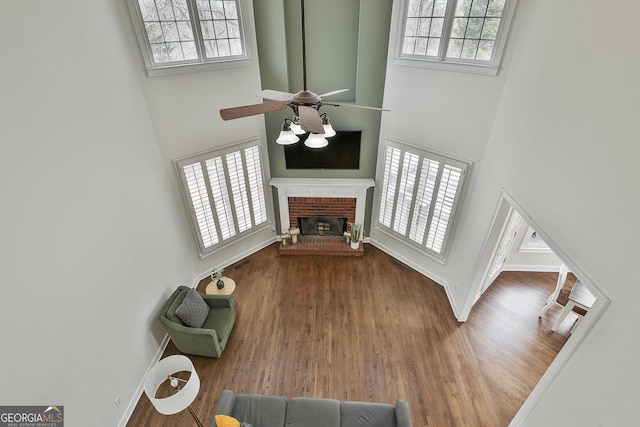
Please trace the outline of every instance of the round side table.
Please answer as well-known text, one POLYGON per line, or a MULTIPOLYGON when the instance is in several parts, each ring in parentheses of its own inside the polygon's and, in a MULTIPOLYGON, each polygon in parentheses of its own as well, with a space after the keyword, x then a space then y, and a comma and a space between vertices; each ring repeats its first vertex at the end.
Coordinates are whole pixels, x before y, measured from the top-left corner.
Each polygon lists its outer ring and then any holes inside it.
POLYGON ((220 279, 224 281, 224 287, 218 290, 216 282, 212 281, 207 285, 206 290, 206 294, 221 295, 231 295, 235 290, 236 285, 234 280, 228 277, 224 276, 220 279))

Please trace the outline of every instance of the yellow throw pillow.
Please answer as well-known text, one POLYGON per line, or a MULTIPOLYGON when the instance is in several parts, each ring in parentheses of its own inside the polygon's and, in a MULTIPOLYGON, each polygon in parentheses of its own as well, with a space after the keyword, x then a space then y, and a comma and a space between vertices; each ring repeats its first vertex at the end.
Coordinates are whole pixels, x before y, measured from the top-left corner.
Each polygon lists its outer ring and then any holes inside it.
POLYGON ((224 415, 216 415, 215 418, 216 423, 217 427, 240 427, 240 425, 239 421, 232 417, 224 415))

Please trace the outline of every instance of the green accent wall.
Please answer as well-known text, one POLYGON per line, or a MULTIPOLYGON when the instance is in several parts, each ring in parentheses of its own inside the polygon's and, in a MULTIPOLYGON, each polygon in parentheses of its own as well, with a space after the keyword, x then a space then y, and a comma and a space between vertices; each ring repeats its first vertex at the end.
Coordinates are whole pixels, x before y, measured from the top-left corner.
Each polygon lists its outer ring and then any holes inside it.
MULTIPOLYGON (((339 89, 350 89, 346 92, 325 100, 368 106, 382 107, 392 4, 392 0, 305 0, 305 20, 308 90, 320 94, 339 89)), ((302 64, 302 42, 299 0, 253 0, 262 88, 294 93, 303 89, 302 64)), ((291 178, 375 178, 381 115, 394 113, 346 107, 335 107, 325 106, 320 110, 327 113, 334 128, 338 130, 362 130, 360 170, 288 170, 285 163, 284 148, 275 142, 285 117, 291 117, 291 110, 266 114, 265 119, 271 176, 291 178)), ((372 202, 372 194, 368 196, 365 230, 369 229, 372 202)))

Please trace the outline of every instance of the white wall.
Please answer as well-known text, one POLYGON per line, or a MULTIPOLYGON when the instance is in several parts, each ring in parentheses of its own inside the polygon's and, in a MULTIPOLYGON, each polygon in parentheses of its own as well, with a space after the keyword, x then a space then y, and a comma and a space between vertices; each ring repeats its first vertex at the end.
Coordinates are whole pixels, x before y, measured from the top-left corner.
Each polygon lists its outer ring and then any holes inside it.
MULTIPOLYGON (((466 193, 459 211, 457 223, 463 223, 465 217, 475 215, 466 208, 475 186, 477 174, 480 169, 503 87, 509 72, 513 41, 507 43, 501 66, 497 76, 490 76, 397 65, 394 61, 398 39, 401 35, 400 20, 402 1, 394 1, 389 44, 389 59, 387 68, 383 106, 391 111, 382 115, 376 184, 376 192, 381 188, 385 138, 397 139, 428 150, 442 153, 472 163, 471 172, 466 179, 466 193)), ((468 265, 467 254, 461 254, 467 244, 466 239, 457 232, 451 242, 447 263, 443 264, 411 249, 407 246, 395 241, 375 228, 377 205, 372 218, 371 239, 373 243, 445 286, 456 314, 460 309, 453 295, 458 287, 458 280, 468 280, 472 267, 468 265), (457 269, 462 268, 459 279, 450 274, 451 264, 457 269)), ((487 224, 482 224, 482 231, 487 230, 487 224)), ((516 39, 516 34, 511 36, 511 40, 516 39)))
POLYGON ((6 2, 0 15, 0 37, 4 42, 0 80, 0 150, 3 162, 0 172, 0 198, 2 205, 0 228, 0 271, 3 293, 0 314, 2 380, 5 386, 0 391, 1 405, 65 405, 66 426, 113 426, 118 423, 165 335, 155 318, 159 305, 178 284, 191 284, 195 272, 163 160, 145 104, 118 13, 111 1, 60 0, 52 1, 6 2), (116 395, 121 397, 122 407, 114 405, 116 395))
POLYGON ((639 410, 640 343, 637 338, 635 304, 640 297, 640 288, 635 285, 637 246, 640 230, 637 220, 640 202, 637 186, 640 181, 637 165, 640 149, 637 136, 640 132, 640 85, 636 74, 640 64, 637 41, 640 34, 635 18, 640 11, 638 2, 616 0, 595 8, 593 2, 543 0, 522 3, 523 20, 512 66, 503 94, 471 209, 486 212, 484 200, 492 200, 503 185, 536 221, 611 300, 611 304, 545 395, 521 425, 532 426, 628 426, 638 424, 639 410))
MULTIPOLYGON (((250 65, 203 72, 197 72, 150 78, 147 74, 137 38, 134 31, 126 1, 119 0, 118 5, 136 70, 166 168, 170 178, 175 200, 178 205, 183 205, 178 179, 173 165, 174 160, 214 149, 259 136, 264 144, 262 154, 266 160, 268 156, 266 142, 264 116, 260 115, 224 122, 218 112, 222 108, 263 102, 256 95, 261 89, 254 25, 252 1, 246 0, 242 2, 248 44, 252 61, 250 65)), ((200 259, 190 226, 186 209, 180 208, 182 221, 181 232, 189 237, 189 251, 198 273, 205 273, 214 267, 226 265, 251 253, 256 249, 275 240, 275 229, 268 229, 247 239, 242 240, 204 259, 200 259)), ((273 210, 271 198, 267 197, 269 212, 273 210)), ((270 177, 270 170, 265 167, 266 183, 270 177)))
POLYGON ((475 161, 475 177, 460 215, 447 264, 439 265, 399 248, 407 258, 440 277, 448 289, 455 310, 463 305, 470 292, 478 260, 503 187, 563 252, 612 302, 531 412, 519 414, 520 426, 628 426, 638 424, 640 392, 640 342, 637 337, 636 303, 640 298, 635 267, 640 230, 636 217, 640 207, 638 162, 640 125, 640 84, 637 76, 640 65, 637 42, 640 32, 635 19, 640 11, 640 3, 619 0, 598 4, 591 2, 542 0, 535 2, 520 2, 507 55, 509 66, 501 88, 501 78, 466 77, 389 66, 385 104, 394 111, 384 118, 382 136, 395 136, 475 161), (425 123, 423 131, 410 123, 425 123), (483 112, 477 113, 483 102, 487 104, 483 112), (449 107, 445 114, 435 107, 449 107))

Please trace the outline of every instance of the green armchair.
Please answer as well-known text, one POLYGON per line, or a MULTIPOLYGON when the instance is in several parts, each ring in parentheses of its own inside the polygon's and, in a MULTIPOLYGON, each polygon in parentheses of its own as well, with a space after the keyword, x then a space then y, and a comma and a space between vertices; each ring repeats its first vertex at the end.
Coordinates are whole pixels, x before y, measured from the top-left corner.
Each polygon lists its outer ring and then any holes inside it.
POLYGON ((236 316, 234 307, 236 303, 230 295, 214 295, 200 294, 210 308, 209 314, 201 328, 188 327, 175 313, 178 308, 182 303, 187 294, 191 289, 185 286, 179 286, 172 294, 163 307, 158 318, 167 331, 168 335, 180 351, 187 354, 219 358, 226 345, 235 321, 236 316))

